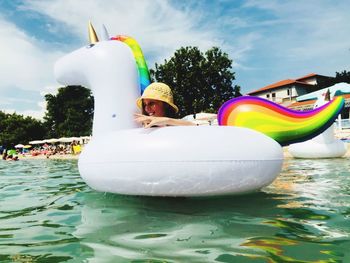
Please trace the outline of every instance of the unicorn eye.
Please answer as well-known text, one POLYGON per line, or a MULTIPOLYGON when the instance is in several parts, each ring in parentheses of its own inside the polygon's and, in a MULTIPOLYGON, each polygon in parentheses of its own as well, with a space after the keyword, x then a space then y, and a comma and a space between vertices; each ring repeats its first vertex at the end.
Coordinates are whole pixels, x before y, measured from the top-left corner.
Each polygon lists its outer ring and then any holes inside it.
POLYGON ((96 45, 94 44, 90 44, 87 46, 85 47, 88 48, 88 49, 94 47, 96 45))

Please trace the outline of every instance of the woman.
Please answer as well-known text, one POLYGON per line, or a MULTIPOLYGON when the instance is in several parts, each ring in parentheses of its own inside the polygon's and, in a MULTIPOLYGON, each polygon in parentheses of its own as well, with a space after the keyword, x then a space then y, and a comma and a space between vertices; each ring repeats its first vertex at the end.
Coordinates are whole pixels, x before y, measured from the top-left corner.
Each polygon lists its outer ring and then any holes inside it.
POLYGON ((137 105, 141 110, 143 114, 135 114, 135 121, 141 124, 146 128, 154 127, 171 126, 185 126, 196 125, 193 123, 188 121, 174 118, 178 111, 178 107, 174 104, 173 99, 173 94, 169 86, 163 83, 156 82, 149 85, 145 90, 142 96, 136 100, 137 105))

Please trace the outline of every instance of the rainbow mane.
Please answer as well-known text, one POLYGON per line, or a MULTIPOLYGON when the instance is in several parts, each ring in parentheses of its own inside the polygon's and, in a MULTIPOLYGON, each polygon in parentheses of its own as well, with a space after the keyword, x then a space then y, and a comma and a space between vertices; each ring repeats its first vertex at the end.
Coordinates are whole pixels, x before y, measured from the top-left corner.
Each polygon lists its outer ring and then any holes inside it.
POLYGON ((218 111, 218 121, 219 125, 246 127, 261 132, 277 141, 283 146, 298 142, 301 142, 313 138, 321 133, 331 126, 344 106, 344 98, 339 97, 320 107, 310 111, 295 111, 281 106, 270 101, 257 97, 247 96, 243 96, 238 98, 232 99, 224 103, 218 111))
POLYGON ((145 89, 150 83, 150 77, 148 68, 141 49, 139 45, 136 40, 130 37, 122 35, 117 35, 119 36, 112 37, 111 40, 115 40, 120 41, 124 43, 129 46, 132 51, 133 54, 136 61, 140 82, 140 89, 141 95, 142 95, 145 89))

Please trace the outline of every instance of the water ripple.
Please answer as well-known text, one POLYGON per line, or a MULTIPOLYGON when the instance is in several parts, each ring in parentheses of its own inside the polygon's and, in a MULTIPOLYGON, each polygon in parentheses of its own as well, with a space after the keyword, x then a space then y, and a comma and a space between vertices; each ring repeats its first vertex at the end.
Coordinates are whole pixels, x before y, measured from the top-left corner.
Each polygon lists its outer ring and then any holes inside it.
POLYGON ((258 193, 249 195, 214 198, 158 198, 122 196, 95 192, 85 185, 78 173, 76 161, 39 160, 27 160, 16 162, 0 162, 0 262, 350 262, 350 254, 347 249, 350 245, 350 159, 334 159, 332 160, 289 160, 285 162, 282 173, 275 182, 258 193))

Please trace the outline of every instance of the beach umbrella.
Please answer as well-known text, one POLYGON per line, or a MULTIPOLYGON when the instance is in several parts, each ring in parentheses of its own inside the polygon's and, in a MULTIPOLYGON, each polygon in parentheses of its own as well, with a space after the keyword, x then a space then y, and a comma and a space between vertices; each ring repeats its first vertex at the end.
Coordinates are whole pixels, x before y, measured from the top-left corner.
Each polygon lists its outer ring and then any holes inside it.
POLYGON ((23 149, 24 147, 24 149, 28 149, 32 147, 31 145, 24 145, 23 149))
POLYGON ((31 141, 28 143, 34 145, 37 144, 41 144, 46 143, 44 141, 40 140, 33 140, 35 141, 31 141))
POLYGON ((51 138, 53 139, 45 139, 44 142, 49 143, 55 143, 59 141, 59 139, 51 138))
POLYGON ((15 148, 23 148, 25 146, 22 144, 19 144, 15 145, 15 148))
POLYGON ((61 142, 66 143, 71 142, 75 139, 68 137, 61 137, 63 138, 59 138, 58 141, 61 142))

